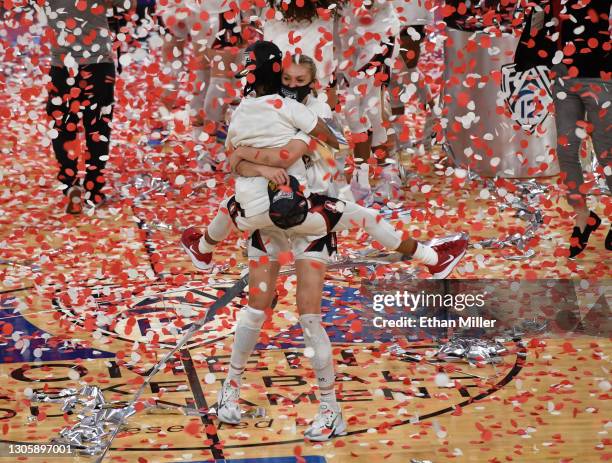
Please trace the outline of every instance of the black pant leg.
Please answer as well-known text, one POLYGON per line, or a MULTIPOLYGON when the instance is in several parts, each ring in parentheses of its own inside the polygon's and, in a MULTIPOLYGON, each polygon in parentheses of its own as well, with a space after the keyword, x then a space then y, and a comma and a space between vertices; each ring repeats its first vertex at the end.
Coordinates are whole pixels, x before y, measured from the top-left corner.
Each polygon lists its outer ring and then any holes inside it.
POLYGON ((104 170, 109 154, 109 150, 111 129, 110 125, 112 120, 114 101, 115 71, 114 63, 100 63, 82 67, 80 74, 80 83, 82 90, 81 103, 83 107, 83 122, 85 130, 88 155, 86 160, 87 168, 84 185, 85 189, 89 193, 86 197, 96 203, 100 202, 102 198, 100 192, 105 183, 104 170))
MULTIPOLYGON (((55 156, 59 166, 59 171, 57 178, 69 188, 77 182, 78 164, 77 151, 72 147, 77 137, 77 131, 79 119, 75 111, 71 112, 71 107, 75 100, 69 96, 73 86, 66 83, 69 77, 68 70, 63 67, 52 66, 49 73, 51 80, 48 89, 47 113, 54 122, 53 127, 57 132, 57 136, 51 140, 55 156)), ((63 193, 67 193, 67 187, 63 193)), ((76 109, 73 105, 72 109, 76 109)))

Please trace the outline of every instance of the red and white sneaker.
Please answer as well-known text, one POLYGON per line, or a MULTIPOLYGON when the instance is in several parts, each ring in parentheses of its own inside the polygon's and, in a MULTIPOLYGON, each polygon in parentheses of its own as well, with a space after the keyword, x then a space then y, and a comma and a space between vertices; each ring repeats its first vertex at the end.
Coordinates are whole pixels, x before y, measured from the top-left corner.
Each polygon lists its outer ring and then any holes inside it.
POLYGON ((433 279, 445 279, 453 270, 465 254, 469 243, 469 235, 462 233, 459 234, 431 241, 429 244, 438 254, 438 263, 434 265, 428 265, 427 267, 433 279))
POLYGON ((194 266, 200 270, 209 270, 212 266, 212 252, 202 253, 199 250, 199 242, 203 235, 194 227, 189 227, 183 231, 181 238, 181 244, 186 253, 188 254, 194 266))

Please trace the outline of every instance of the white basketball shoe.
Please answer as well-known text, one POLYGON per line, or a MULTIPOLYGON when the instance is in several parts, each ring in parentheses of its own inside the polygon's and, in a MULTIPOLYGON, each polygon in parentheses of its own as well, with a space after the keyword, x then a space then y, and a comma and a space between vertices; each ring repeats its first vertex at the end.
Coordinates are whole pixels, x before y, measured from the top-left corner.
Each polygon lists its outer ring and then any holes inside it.
POLYGON ((217 416, 220 422, 231 424, 239 424, 241 420, 241 412, 239 404, 240 390, 238 386, 232 384, 232 381, 226 380, 218 393, 217 402, 217 416))
POLYGON ((305 438, 312 441, 326 441, 333 438, 333 437, 345 435, 347 431, 347 427, 339 408, 336 409, 324 402, 319 405, 319 410, 311 424, 304 434, 305 438))

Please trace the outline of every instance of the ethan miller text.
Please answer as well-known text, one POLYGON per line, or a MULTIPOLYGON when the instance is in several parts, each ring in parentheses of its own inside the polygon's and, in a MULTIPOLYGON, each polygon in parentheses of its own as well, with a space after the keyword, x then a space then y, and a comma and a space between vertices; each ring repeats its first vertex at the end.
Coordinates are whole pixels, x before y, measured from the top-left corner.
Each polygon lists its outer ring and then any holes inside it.
POLYGON ((480 316, 466 317, 460 317, 456 319, 449 319, 424 316, 417 318, 402 317, 398 319, 386 319, 383 317, 374 317, 373 322, 374 326, 378 328, 467 328, 490 328, 494 327, 497 320, 493 319, 486 319, 480 316))

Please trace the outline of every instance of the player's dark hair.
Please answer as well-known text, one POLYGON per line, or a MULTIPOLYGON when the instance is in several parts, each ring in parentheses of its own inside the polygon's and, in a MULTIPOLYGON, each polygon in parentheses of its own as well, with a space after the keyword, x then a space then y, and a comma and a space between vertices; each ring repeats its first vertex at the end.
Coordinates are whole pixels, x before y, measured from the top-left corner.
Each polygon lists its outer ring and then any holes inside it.
POLYGON ((257 80, 254 86, 257 97, 275 94, 279 92, 280 85, 281 83, 280 74, 277 76, 268 76, 266 81, 262 79, 260 84, 257 80))

